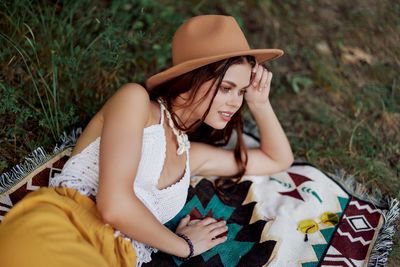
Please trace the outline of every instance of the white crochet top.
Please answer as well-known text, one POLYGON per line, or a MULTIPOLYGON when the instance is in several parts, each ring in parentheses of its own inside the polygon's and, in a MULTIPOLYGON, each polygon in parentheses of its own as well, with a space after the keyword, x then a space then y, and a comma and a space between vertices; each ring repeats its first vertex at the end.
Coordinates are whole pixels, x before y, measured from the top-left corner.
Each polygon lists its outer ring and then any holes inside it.
MULTIPOLYGON (((152 125, 144 129, 141 157, 134 182, 133 189, 136 195, 163 225, 174 217, 184 206, 187 196, 190 179, 189 156, 188 148, 186 151, 187 158, 184 176, 177 182, 161 190, 157 188, 158 181, 163 167, 166 155, 166 140, 164 126, 164 115, 161 109, 161 115, 160 124, 152 125)), ((76 189, 82 194, 88 196, 96 196, 97 192, 99 177, 99 158, 100 136, 79 153, 73 156, 66 162, 60 174, 52 178, 49 182, 49 187, 66 187, 76 189)), ((137 253, 137 266, 141 266, 142 263, 151 262, 151 252, 157 252, 157 249, 130 239, 137 253)), ((115 231, 115 236, 123 235, 119 231, 115 231)))

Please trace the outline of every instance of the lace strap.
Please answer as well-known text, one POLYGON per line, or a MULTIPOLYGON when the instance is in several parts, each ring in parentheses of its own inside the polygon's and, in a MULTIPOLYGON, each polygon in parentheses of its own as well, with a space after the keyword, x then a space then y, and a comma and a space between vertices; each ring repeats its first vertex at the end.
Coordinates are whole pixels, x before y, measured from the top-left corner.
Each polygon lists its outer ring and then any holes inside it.
POLYGON ((184 151, 189 149, 190 147, 190 142, 189 142, 187 134, 186 134, 180 130, 176 129, 173 121, 171 115, 165 105, 166 105, 163 99, 158 97, 158 101, 161 107, 162 112, 164 109, 168 120, 168 123, 173 132, 177 139, 178 144, 179 146, 177 150, 177 155, 181 155, 185 152, 184 151))
POLYGON ((163 125, 164 123, 164 111, 163 106, 160 102, 160 124, 163 125))

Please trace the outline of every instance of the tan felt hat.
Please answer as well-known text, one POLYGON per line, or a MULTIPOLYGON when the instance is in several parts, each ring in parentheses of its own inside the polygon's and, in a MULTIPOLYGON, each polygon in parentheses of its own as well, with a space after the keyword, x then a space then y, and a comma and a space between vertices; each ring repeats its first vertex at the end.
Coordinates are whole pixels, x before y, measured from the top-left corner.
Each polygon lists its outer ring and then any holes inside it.
POLYGON ((146 82, 146 87, 150 90, 160 84, 173 78, 198 68, 217 61, 236 56, 251 55, 255 57, 257 62, 261 64, 265 62, 279 57, 283 55, 283 51, 279 49, 250 49, 247 41, 242 31, 234 18, 230 16, 216 15, 201 15, 189 19, 177 29, 174 35, 172 43, 172 52, 173 66, 165 70, 150 77, 146 82))

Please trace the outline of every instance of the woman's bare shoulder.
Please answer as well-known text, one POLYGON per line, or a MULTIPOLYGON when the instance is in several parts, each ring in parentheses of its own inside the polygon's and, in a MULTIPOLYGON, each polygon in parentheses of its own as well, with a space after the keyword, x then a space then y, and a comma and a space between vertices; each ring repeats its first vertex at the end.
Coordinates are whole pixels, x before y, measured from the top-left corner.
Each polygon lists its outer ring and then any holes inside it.
POLYGON ((137 127, 139 123, 148 123, 149 115, 148 107, 150 104, 149 96, 145 88, 139 84, 134 83, 130 83, 123 86, 113 95, 93 118, 92 118, 79 138, 73 151, 73 155, 78 153, 94 141, 97 137, 101 136, 104 129, 109 126, 113 129, 117 130, 120 127, 137 127))
POLYGON ((137 103, 137 104, 142 103, 142 105, 148 104, 150 103, 150 99, 149 95, 147 91, 142 85, 135 83, 129 83, 124 85, 116 91, 112 97, 107 101, 106 105, 109 103, 116 104, 137 103))
POLYGON ((115 93, 105 104, 102 109, 102 116, 104 120, 109 116, 113 116, 118 115, 122 119, 125 117, 129 117, 131 120, 133 116, 143 119, 147 122, 149 118, 150 112, 150 99, 149 95, 147 91, 142 85, 135 83, 129 83, 124 85, 119 89, 115 93))

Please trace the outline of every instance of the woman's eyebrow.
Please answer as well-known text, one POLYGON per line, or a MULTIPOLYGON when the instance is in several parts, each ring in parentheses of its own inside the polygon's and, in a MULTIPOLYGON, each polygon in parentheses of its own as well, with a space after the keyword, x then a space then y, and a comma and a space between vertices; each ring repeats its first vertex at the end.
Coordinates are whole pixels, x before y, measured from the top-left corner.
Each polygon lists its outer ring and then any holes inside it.
MULTIPOLYGON (((238 86, 233 82, 228 80, 224 80, 221 82, 225 82, 229 84, 234 87, 238 86)), ((250 84, 246 86, 240 89, 246 89, 250 84)))

